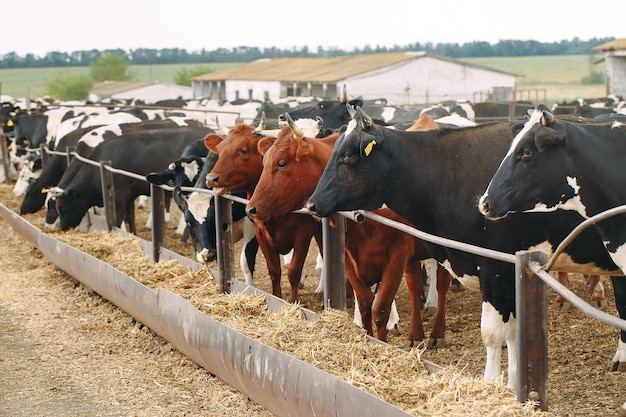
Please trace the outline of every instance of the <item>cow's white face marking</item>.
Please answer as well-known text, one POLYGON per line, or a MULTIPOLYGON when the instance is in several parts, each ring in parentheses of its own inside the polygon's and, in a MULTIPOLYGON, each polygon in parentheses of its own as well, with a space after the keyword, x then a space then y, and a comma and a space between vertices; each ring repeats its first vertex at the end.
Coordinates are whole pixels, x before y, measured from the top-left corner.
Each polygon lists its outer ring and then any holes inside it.
POLYGON ((182 165, 185 175, 188 179, 189 181, 193 181, 199 173, 200 169, 198 164, 195 160, 188 163, 182 163, 182 165))
POLYGON ((26 165, 22 167, 19 173, 18 178, 14 187, 13 192, 16 197, 23 195, 26 191, 28 187, 30 178, 34 179, 38 178, 41 173, 41 169, 33 171, 26 165))
POLYGON ((201 224, 205 222, 207 216, 207 212, 212 198, 211 194, 202 193, 196 192, 192 192, 188 198, 188 205, 189 211, 197 222, 201 224))
POLYGON ((521 140, 536 124, 540 123, 544 112, 535 110, 532 114, 530 118, 526 123, 523 128, 516 136, 513 140, 510 148, 505 158, 505 159, 512 155, 517 146, 521 140))

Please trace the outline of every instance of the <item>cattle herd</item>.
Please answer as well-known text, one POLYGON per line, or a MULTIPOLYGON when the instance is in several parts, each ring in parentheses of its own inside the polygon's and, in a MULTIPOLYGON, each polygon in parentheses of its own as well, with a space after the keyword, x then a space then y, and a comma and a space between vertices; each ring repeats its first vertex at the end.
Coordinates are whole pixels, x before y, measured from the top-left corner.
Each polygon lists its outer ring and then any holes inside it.
MULTIPOLYGON (((340 100, 226 103, 208 105, 206 100, 185 100, 175 107, 123 105, 53 105, 26 112, 15 103, 2 103, 2 123, 10 141, 10 173, 16 181, 14 195, 22 197, 20 215, 46 209, 46 225, 66 231, 79 225, 87 210, 104 206, 99 169, 88 161, 109 161, 112 167, 133 173, 140 177, 114 176, 116 222, 135 234, 135 200, 150 193, 150 184, 168 185, 167 202, 172 196, 181 214, 178 232, 193 243, 198 262, 213 262, 217 252, 214 195, 235 194, 249 202, 232 204, 236 239, 244 239, 240 262, 247 283, 252 286, 258 248, 262 249, 275 295, 281 297, 281 255, 288 256, 289 302, 297 302, 299 285, 312 239, 323 258, 321 218, 333 217, 337 211, 367 210, 435 235, 507 253, 537 248, 551 255, 566 236, 585 219, 626 203, 626 185, 620 182, 621 155, 626 143, 625 102, 615 97, 558 104, 550 108, 543 105, 451 102, 410 110, 379 100, 348 99, 345 90, 340 100), (311 215, 293 212, 305 208, 311 215)), ((437 260, 434 277, 439 294, 436 317, 427 343, 429 347, 445 343, 445 296, 453 279, 481 293, 483 303, 480 330, 486 349, 485 380, 500 378, 502 344, 508 345, 508 385, 515 389, 517 368, 515 320, 515 270, 511 264, 433 244, 369 220, 363 223, 347 222, 345 245, 347 283, 355 295, 356 319, 370 334, 386 341, 388 328, 393 327, 394 298, 404 277, 409 293, 410 305, 409 344, 414 347, 425 339, 421 316, 422 262, 431 259, 437 260)), ((626 319, 626 239, 625 214, 618 214, 580 233, 551 267, 565 280, 568 273, 611 276, 618 314, 626 319)), ((626 331, 620 332, 612 369, 626 372, 626 331)))

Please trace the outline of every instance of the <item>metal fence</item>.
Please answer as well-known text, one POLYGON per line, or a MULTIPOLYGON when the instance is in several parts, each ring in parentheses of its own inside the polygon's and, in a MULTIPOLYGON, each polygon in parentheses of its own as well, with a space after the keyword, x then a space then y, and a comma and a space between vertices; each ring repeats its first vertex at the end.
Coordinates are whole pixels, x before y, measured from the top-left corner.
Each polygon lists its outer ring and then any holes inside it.
MULTIPOLYGON (((557 258, 571 241, 583 230, 608 217, 626 212, 626 206, 620 206, 584 221, 562 242, 549 261, 543 251, 519 251, 513 254, 496 251, 432 235, 368 211, 340 212, 335 219, 336 227, 330 227, 329 219, 320 219, 322 223, 324 263, 322 278, 324 283, 324 308, 346 309, 344 235, 345 221, 362 221, 366 218, 379 222, 429 242, 515 265, 516 287, 516 307, 517 355, 519 366, 516 396, 519 402, 524 403, 530 398, 538 402, 541 410, 547 410, 548 356, 547 312, 548 308, 547 287, 551 288, 584 313, 597 320, 626 332, 626 320, 605 313, 591 306, 563 286, 548 273, 557 258)), ((222 291, 229 293, 235 280, 234 246, 232 230, 231 201, 247 204, 247 199, 227 195, 218 197, 210 190, 182 186, 182 190, 214 194, 218 236, 216 281, 222 291)), ((114 200, 113 174, 122 175, 145 181, 145 177, 134 173, 112 168, 109 161, 93 161, 71 152, 70 155, 82 161, 100 167, 106 226, 111 231, 117 222, 114 200)), ((164 191, 173 191, 172 187, 151 185, 152 219, 152 260, 158 262, 163 249, 164 227, 164 191)), ((303 215, 311 215, 305 209, 297 211, 303 215)))

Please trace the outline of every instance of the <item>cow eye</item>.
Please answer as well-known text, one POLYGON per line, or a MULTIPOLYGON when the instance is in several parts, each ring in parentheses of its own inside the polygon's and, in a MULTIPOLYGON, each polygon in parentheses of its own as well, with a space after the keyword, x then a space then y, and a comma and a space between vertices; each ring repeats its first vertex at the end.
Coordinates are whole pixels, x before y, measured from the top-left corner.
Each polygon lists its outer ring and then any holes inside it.
POLYGON ((342 157, 340 161, 341 163, 345 163, 350 161, 352 158, 352 154, 349 152, 345 152, 342 157))
POLYGON ((524 148, 521 152, 520 154, 520 158, 522 161, 526 161, 530 159, 532 157, 533 153, 532 149, 528 148, 524 148))
POLYGON ((239 153, 242 155, 246 155, 248 154, 248 150, 247 148, 243 148, 239 150, 239 153))
POLYGON ((288 166, 288 161, 284 160, 280 160, 277 164, 278 169, 283 169, 288 166))

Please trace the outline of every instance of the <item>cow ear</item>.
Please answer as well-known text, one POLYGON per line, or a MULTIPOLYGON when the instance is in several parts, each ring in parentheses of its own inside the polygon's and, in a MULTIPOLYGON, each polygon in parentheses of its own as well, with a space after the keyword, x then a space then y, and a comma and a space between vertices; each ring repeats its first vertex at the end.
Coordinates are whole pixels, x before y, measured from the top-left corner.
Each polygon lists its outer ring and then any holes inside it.
POLYGON ((512 125, 511 128, 512 136, 515 137, 516 137, 519 132, 524 128, 525 124, 524 122, 520 122, 512 125))
POLYGON ((566 136, 566 132, 564 126, 560 123, 554 123, 549 127, 542 125, 539 126, 535 134, 535 144, 538 150, 542 152, 549 147, 563 144, 566 136))
POLYGON ((299 161, 304 157, 308 156, 310 153, 309 138, 303 137, 298 139, 297 140, 297 146, 295 160, 299 161))
POLYGON ((257 147, 259 152, 261 155, 265 155, 265 154, 274 143, 275 138, 268 137, 264 137, 258 141, 257 147))
POLYGON ((207 148, 208 149, 215 153, 218 153, 217 148, 219 144, 223 139, 219 136, 215 134, 212 133, 207 135, 204 139, 204 143, 207 148))

